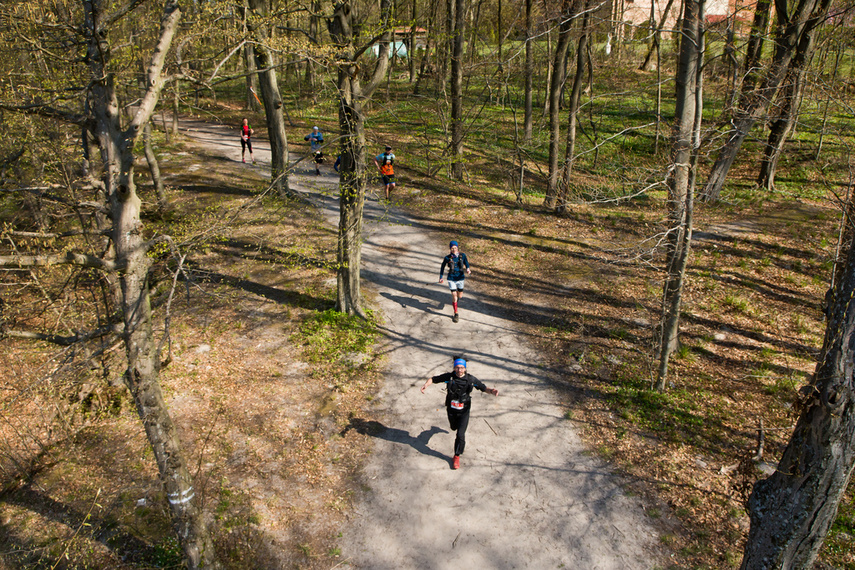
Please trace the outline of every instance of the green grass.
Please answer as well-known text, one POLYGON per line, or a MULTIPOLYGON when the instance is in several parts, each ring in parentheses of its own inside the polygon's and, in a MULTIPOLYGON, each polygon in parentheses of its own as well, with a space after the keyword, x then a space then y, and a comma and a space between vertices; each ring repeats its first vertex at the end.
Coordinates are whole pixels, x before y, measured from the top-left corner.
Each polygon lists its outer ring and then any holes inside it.
POLYGON ((325 311, 314 313, 300 326, 299 332, 290 337, 292 341, 303 347, 303 355, 310 363, 331 362, 338 361, 348 354, 355 353, 365 353, 370 351, 377 334, 377 327, 370 313, 368 319, 363 319, 357 316, 350 316, 330 309, 325 311))

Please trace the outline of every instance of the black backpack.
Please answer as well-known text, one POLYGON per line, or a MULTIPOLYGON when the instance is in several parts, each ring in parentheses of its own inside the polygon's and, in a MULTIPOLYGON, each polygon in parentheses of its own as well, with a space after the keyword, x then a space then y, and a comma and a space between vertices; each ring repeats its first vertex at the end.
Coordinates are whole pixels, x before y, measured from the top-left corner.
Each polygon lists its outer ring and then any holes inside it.
POLYGON ((449 262, 450 274, 465 273, 466 266, 464 260, 466 255, 461 252, 458 255, 456 262, 451 255, 448 256, 449 262))
POLYGON ((447 388, 450 399, 453 400, 464 403, 469 401, 471 389, 467 373, 463 378, 459 378, 453 375, 451 379, 448 381, 447 388))

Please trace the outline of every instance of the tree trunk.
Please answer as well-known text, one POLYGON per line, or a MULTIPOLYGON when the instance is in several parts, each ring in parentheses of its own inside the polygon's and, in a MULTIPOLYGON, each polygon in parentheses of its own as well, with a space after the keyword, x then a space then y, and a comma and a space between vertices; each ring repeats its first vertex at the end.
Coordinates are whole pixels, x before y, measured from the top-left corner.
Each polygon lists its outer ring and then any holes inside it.
POLYGON ((783 14, 777 13, 779 23, 776 29, 776 43, 774 56, 760 86, 746 94, 744 89, 739 111, 732 122, 732 126, 713 166, 703 192, 703 199, 708 202, 718 200, 727 175, 745 138, 770 104, 786 74, 800 46, 811 47, 813 42, 804 42, 805 35, 812 35, 826 16, 831 0, 807 0, 797 5, 797 11, 788 18, 783 14))
POLYGON ((360 279, 361 259, 361 239, 366 181, 364 119, 361 113, 359 100, 354 95, 354 78, 350 76, 349 70, 340 69, 338 75, 340 98, 339 116, 340 130, 342 137, 339 194, 340 192, 340 218, 339 222, 337 258, 339 269, 337 273, 337 297, 336 310, 347 314, 365 316, 362 304, 360 279))
MULTIPOLYGON (((309 39, 315 45, 319 45, 319 28, 320 15, 322 11, 321 0, 313 0, 311 6, 312 7, 309 18, 309 39)), ((313 104, 317 104, 316 72, 313 60, 310 58, 306 61, 305 80, 311 95, 313 104)))
POLYGON ((247 74, 246 79, 246 108, 251 111, 257 112, 260 108, 256 95, 259 89, 254 47, 252 44, 246 44, 244 48, 244 60, 245 70, 247 74))
POLYGON ((763 48, 768 31, 771 14, 772 0, 758 0, 755 10, 746 50, 743 68, 742 92, 746 94, 755 88, 762 69, 761 65, 763 48))
MULTIPOLYGON (((673 4, 674 0, 668 0, 657 26, 652 32, 653 37, 647 53, 644 60, 639 69, 643 71, 648 71, 650 68, 650 64, 653 58, 654 53, 658 54, 660 50, 661 40, 661 33, 664 28, 669 13, 673 4)), ((658 65, 658 57, 657 59, 657 67, 658 65)))
POLYGON ((777 96, 777 116, 772 122, 757 181, 758 185, 771 190, 774 186, 775 170, 784 146, 796 120, 804 91, 806 74, 810 59, 814 51, 815 41, 815 33, 805 33, 796 54, 791 62, 787 80, 777 96))
POLYGON ((827 312, 828 323, 823 348, 809 392, 803 392, 802 410, 791 438, 773 475, 756 483, 749 499, 751 526, 741 566, 742 570, 789 569, 812 568, 823 541, 835 518, 839 502, 846 489, 855 464, 855 343, 855 244, 851 244, 841 278, 829 293, 832 300, 827 312))
POLYGON ((776 168, 785 144, 794 125, 804 88, 804 70, 800 70, 796 75, 778 94, 779 106, 777 110, 777 117, 772 121, 769 134, 761 162, 757 180, 758 187, 773 191, 776 168))
POLYGON ((147 121, 145 125, 143 133, 144 145, 144 153, 152 180, 155 191, 158 198, 158 207, 163 208, 166 204, 166 196, 163 181, 160 173, 159 166, 156 156, 152 148, 151 139, 151 121, 147 121))
POLYGON ((411 26, 409 36, 409 44, 408 49, 409 55, 407 63, 408 65, 409 83, 413 83, 415 79, 415 61, 416 51, 415 47, 416 41, 416 22, 418 21, 417 2, 412 0, 411 9, 411 26))
POLYGON ((501 73, 503 69, 503 63, 502 59, 503 55, 503 41, 504 39, 502 29, 502 0, 497 0, 497 51, 498 71, 501 73))
POLYGON ((670 356, 677 347, 682 292, 690 250, 693 218, 693 201, 692 174, 700 124, 699 103, 702 95, 700 77, 702 72, 704 0, 685 0, 682 20, 680 56, 676 78, 676 99, 675 122, 672 135, 672 168, 668 180, 668 211, 669 228, 667 236, 666 279, 663 289, 662 320, 659 347, 659 366, 654 387, 661 392, 665 389, 670 356))
POLYGON ((585 0, 581 34, 578 41, 576 57, 576 68, 572 86, 569 104, 569 115, 562 188, 559 193, 558 207, 566 207, 567 196, 571 183, 571 179, 574 162, 575 147, 577 130, 577 118, 580 107, 582 87, 586 64, 590 30, 589 26, 590 20, 590 0, 585 0))
POLYGON ((271 177, 273 186, 282 197, 291 194, 288 177, 288 150, 283 111, 283 104, 278 85, 273 54, 264 43, 269 37, 267 23, 263 21, 269 13, 269 0, 249 0, 249 6, 255 17, 249 19, 248 25, 258 42, 255 47, 256 65, 258 69, 259 83, 264 107, 271 153, 271 177))
POLYGON ((732 109, 736 96, 738 81, 738 74, 737 72, 738 66, 735 54, 736 53, 734 23, 732 18, 728 20, 723 57, 726 61, 728 81, 728 93, 726 97, 726 109, 732 109))
POLYGON ((465 0, 454 0, 454 26, 451 38, 451 141, 452 167, 451 176, 454 180, 463 181, 463 105, 462 100, 463 78, 463 40, 464 36, 466 4, 465 0))
POLYGON ((560 97, 565 79, 565 60, 570 40, 570 36, 574 0, 563 0, 558 38, 554 52, 552 78, 549 91, 549 157, 548 184, 544 204, 547 208, 552 209, 556 208, 558 193, 560 130, 560 97))
POLYGON ((134 158, 133 149, 142 127, 149 121, 162 86, 161 71, 181 15, 177 3, 167 2, 164 9, 159 40, 147 72, 147 89, 128 128, 121 130, 113 76, 107 66, 110 61, 110 47, 102 30, 106 4, 105 0, 85 0, 84 5, 86 35, 89 41, 87 59, 91 74, 90 99, 93 128, 102 155, 106 196, 113 224, 112 238, 117 266, 122 267, 118 281, 124 328, 123 336, 127 361, 125 380, 146 430, 167 496, 175 530, 190 568, 218 568, 212 543, 202 515, 194 499, 195 492, 173 422, 168 413, 159 385, 159 356, 152 329, 148 279, 150 264, 140 214, 141 202, 136 192, 133 177, 134 158))
MULTIPOLYGON (((815 156, 815 160, 819 160, 821 154, 828 121, 830 103, 833 95, 829 92, 826 97, 820 131, 815 156)), ((832 86, 835 84, 837 75, 840 71, 841 60, 847 48, 842 44, 838 44, 834 66, 832 72, 832 76, 829 82, 832 86)))
MULTIPOLYGON (((547 69, 546 80, 544 84, 544 103, 542 107, 541 116, 545 118, 549 116, 550 95, 549 90, 552 84, 554 65, 553 57, 547 57, 547 69)), ((545 33, 546 45, 546 53, 549 54, 553 53, 552 44, 553 31, 553 26, 550 25, 545 33)))
MULTIPOLYGON (((451 41, 437 41, 437 56, 438 60, 437 67, 437 93, 444 97, 446 93, 446 87, 448 79, 449 66, 451 54, 451 41)), ((446 9, 445 20, 445 33, 444 38, 449 39, 453 36, 454 23, 453 19, 454 7, 454 0, 446 0, 445 5, 446 9)))
POLYGON ((179 116, 178 118, 180 107, 179 105, 180 101, 180 95, 179 84, 177 81, 173 86, 173 96, 172 129, 172 136, 177 137, 179 129, 179 116))
POLYGON ((366 317, 362 302, 360 282, 361 262, 362 221, 366 180, 364 118, 362 111, 362 104, 369 99, 383 79, 389 63, 388 55, 390 34, 388 27, 391 10, 391 0, 381 0, 381 25, 385 31, 379 39, 380 47, 370 82, 363 87, 360 82, 359 75, 360 56, 371 46, 355 47, 354 42, 353 15, 349 0, 337 4, 332 18, 328 23, 329 31, 337 50, 338 68, 339 114, 341 148, 340 183, 340 214, 337 256, 337 294, 336 311, 366 317))
POLYGON ((525 0, 526 41, 525 48, 525 67, 524 134, 524 142, 527 144, 531 142, 533 127, 533 75, 534 71, 533 52, 532 41, 533 43, 532 10, 533 0, 525 0))

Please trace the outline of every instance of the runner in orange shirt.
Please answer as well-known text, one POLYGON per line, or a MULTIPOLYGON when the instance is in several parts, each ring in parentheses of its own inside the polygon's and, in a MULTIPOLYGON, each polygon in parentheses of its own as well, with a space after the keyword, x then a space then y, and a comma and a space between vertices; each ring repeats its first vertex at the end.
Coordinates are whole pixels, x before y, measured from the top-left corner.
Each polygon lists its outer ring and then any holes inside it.
POLYGON ((391 190, 396 186, 393 164, 396 156, 392 153, 392 147, 387 145, 385 148, 385 152, 375 157, 374 162, 381 174, 385 188, 385 197, 388 202, 391 190))

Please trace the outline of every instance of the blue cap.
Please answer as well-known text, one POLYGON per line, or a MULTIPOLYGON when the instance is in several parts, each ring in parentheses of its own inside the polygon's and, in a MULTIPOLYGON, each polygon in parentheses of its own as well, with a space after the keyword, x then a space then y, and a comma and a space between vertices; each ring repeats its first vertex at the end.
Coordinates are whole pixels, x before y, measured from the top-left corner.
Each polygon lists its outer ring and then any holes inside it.
POLYGON ((466 368, 467 363, 465 362, 467 361, 462 358, 455 358, 453 362, 453 364, 455 367, 459 365, 461 365, 466 368))
POLYGON ((450 240, 449 247, 455 246, 458 246, 458 242, 454 240, 452 240, 451 242, 450 240))

